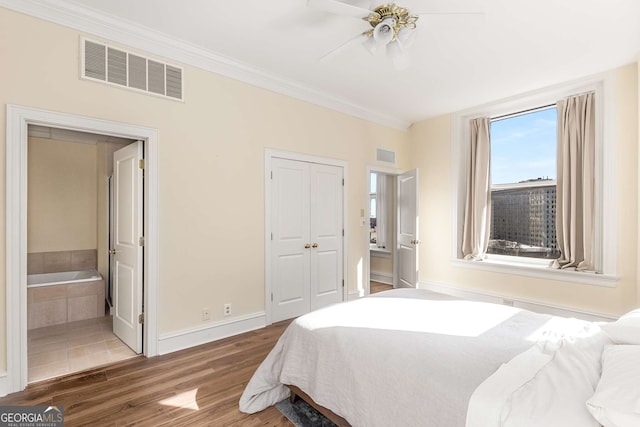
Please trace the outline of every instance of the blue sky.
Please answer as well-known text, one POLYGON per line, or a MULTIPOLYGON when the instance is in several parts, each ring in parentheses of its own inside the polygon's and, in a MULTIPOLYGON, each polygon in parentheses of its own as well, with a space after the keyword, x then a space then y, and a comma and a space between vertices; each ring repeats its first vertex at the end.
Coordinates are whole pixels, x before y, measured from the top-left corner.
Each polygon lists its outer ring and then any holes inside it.
POLYGON ((491 166, 492 184, 514 183, 539 177, 544 178, 556 179, 556 130, 557 112, 555 107, 514 117, 491 122, 491 166))

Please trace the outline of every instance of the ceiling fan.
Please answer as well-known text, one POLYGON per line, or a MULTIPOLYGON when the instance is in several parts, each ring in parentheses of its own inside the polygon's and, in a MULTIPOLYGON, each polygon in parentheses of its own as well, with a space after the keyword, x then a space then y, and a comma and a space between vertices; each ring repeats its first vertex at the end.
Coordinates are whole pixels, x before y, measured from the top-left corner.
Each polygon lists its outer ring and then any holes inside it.
POLYGON ((367 30, 333 50, 323 56, 321 60, 326 60, 355 43, 361 42, 372 55, 381 47, 385 47, 387 56, 391 59, 395 67, 400 70, 407 68, 410 62, 408 52, 414 41, 415 37, 416 21, 423 15, 450 15, 459 14, 474 15, 483 14, 479 12, 426 12, 413 14, 406 8, 393 3, 387 3, 368 9, 335 0, 306 0, 309 7, 331 13, 359 18, 369 23, 372 28, 367 30))

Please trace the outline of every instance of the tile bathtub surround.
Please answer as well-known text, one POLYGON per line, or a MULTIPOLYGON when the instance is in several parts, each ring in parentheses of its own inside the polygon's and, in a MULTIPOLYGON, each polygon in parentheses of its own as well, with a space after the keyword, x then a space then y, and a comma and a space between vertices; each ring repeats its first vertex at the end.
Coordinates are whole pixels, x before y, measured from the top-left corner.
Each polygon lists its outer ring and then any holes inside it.
POLYGON ((28 331, 28 381, 33 382, 71 373, 119 361, 136 356, 136 354, 112 333, 112 316, 104 316, 98 318, 35 329, 28 331))
POLYGON ((71 271, 71 251, 61 251, 57 252, 43 252, 43 273, 49 273, 71 271))
POLYGON ((97 269, 97 252, 96 248, 91 250, 81 250, 71 251, 71 271, 97 269))
POLYGON ((54 252, 49 252, 27 253, 27 274, 34 274, 60 272, 94 269, 97 268, 97 249, 90 249, 88 250, 58 251, 54 252))
POLYGON ((104 279, 96 281, 27 288, 28 324, 28 330, 83 320, 103 317, 105 313, 105 300, 104 279))
POLYGON ((35 274, 39 274, 44 273, 44 253, 40 252, 41 253, 27 253, 27 275, 35 274))

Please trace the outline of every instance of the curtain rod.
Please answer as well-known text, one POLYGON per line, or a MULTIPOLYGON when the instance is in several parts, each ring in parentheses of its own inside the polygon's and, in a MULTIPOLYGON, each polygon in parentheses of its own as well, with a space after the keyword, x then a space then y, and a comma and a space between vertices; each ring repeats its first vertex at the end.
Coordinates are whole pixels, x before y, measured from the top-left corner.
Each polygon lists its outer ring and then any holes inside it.
POLYGON ((556 106, 555 102, 554 104, 551 104, 543 106, 533 108, 513 113, 510 113, 503 115, 489 118, 491 122, 498 121, 523 115, 531 113, 548 109, 556 106))

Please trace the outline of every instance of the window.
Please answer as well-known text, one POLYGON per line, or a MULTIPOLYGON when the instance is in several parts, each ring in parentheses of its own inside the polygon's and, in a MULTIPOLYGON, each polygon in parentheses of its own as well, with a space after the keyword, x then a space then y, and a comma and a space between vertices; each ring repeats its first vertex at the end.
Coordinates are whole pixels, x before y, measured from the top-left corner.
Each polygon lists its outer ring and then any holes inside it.
MULTIPOLYGON (((537 91, 461 112, 452 116, 452 130, 454 181, 453 211, 454 215, 454 232, 452 236, 452 261, 456 266, 461 267, 563 281, 567 281, 613 287, 616 282, 615 168, 615 145, 612 132, 611 93, 612 84, 607 74, 580 81, 537 91), (588 92, 595 92, 595 140, 594 255, 598 274, 582 274, 578 272, 548 268, 551 259, 557 257, 557 249, 552 241, 556 226, 545 217, 557 214, 553 183, 556 177, 554 168, 545 170, 545 163, 555 163, 555 159, 537 159, 536 169, 528 169, 523 166, 523 160, 531 160, 546 149, 534 143, 516 148, 517 144, 512 147, 516 155, 509 160, 501 158, 509 152, 499 142, 506 142, 505 135, 511 134, 524 140, 528 133, 535 133, 536 129, 509 128, 519 122, 541 120, 538 124, 548 124, 544 120, 557 114, 553 109, 557 101, 588 92), (475 118, 490 117, 491 163, 491 198, 498 211, 492 214, 488 240, 502 241, 503 246, 513 245, 520 248, 520 253, 505 253, 498 242, 494 242, 486 257, 480 262, 465 260, 462 252, 464 217, 468 183, 467 166, 471 160, 469 148, 471 124, 475 118), (507 219, 500 217, 500 203, 517 203, 514 197, 506 197, 510 187, 542 187, 533 192, 527 193, 526 201, 528 230, 524 234, 530 243, 524 240, 522 231, 513 226, 503 227, 507 219), (525 174, 508 178, 506 165, 513 166, 525 174), (523 247, 531 252, 539 251, 545 255, 539 257, 523 256, 523 247), (527 149, 536 149, 533 154, 527 149)), ((552 146, 555 152, 555 141, 552 146)))
POLYGON ((522 257, 555 259, 559 257, 555 232, 556 208, 556 191, 557 109, 554 104, 522 112, 518 112, 493 118, 490 123, 491 151, 491 214, 490 237, 487 253, 522 257))

